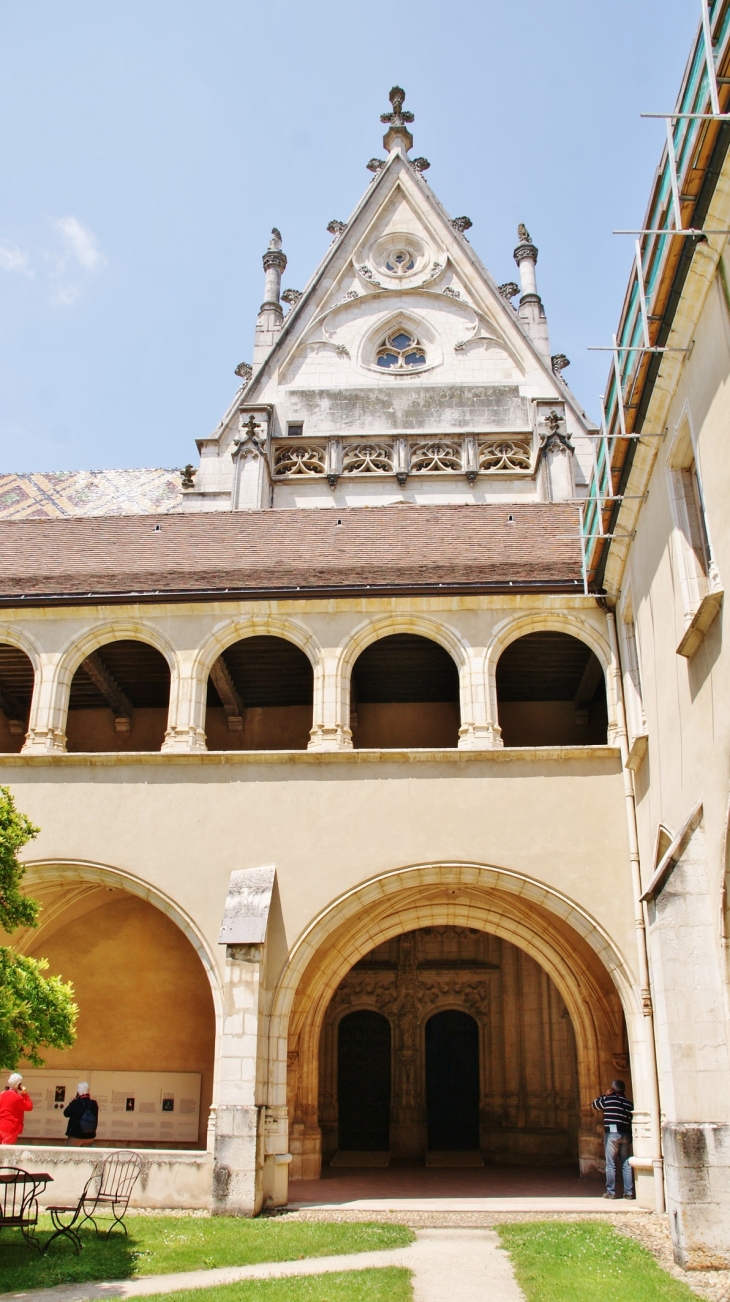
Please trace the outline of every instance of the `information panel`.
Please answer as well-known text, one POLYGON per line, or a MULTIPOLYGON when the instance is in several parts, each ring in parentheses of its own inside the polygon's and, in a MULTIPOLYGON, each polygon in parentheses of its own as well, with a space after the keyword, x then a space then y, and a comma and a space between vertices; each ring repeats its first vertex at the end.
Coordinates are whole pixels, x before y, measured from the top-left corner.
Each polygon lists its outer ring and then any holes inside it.
MULTIPOLYGON (((98 1143, 107 1140, 156 1144, 183 1143, 196 1144, 198 1140, 201 1078, 199 1073, 76 1071, 72 1073, 45 1068, 23 1070, 23 1080, 33 1103, 33 1111, 25 1115, 23 1138, 60 1142, 64 1139, 67 1123, 63 1110, 75 1096, 77 1083, 83 1079, 89 1082, 91 1096, 99 1105, 98 1143)), ((8 1072, 3 1072, 1 1078, 3 1088, 7 1082, 8 1072)))

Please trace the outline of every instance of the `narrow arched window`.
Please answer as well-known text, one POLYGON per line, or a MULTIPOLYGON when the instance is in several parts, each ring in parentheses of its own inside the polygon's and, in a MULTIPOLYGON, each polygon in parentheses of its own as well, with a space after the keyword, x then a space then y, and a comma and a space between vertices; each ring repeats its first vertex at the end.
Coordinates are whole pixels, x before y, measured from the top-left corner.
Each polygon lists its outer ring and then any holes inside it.
POLYGON ((379 367, 392 370, 403 370, 417 368, 426 364, 426 354, 416 337, 402 328, 399 328, 387 336, 382 345, 378 350, 376 360, 379 367))

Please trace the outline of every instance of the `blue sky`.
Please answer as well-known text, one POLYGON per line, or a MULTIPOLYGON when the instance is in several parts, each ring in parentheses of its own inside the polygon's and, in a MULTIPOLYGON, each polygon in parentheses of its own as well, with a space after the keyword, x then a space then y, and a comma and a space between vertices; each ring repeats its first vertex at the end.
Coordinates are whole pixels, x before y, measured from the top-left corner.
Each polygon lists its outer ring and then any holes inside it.
POLYGON ((538 280, 550 323, 552 351, 566 352, 572 364, 565 377, 593 416, 607 371, 606 355, 586 352, 589 344, 608 343, 616 325, 632 257, 632 240, 611 235, 613 227, 640 225, 662 142, 662 123, 640 121, 640 112, 671 110, 700 14, 696 0, 469 0, 376 5, 355 0, 203 0, 0 0, 0 455, 0 470, 27 470, 180 465, 195 457, 194 439, 213 430, 238 386, 233 367, 251 357, 254 324, 263 289, 261 258, 272 224, 281 228, 289 264, 283 284, 301 289, 328 246, 327 221, 347 217, 371 179, 364 163, 382 152, 380 116, 393 83, 404 85, 414 120, 415 152, 430 158, 429 182, 452 215, 469 214, 474 224, 468 236, 498 282, 515 278, 516 224, 525 221, 540 249, 538 280))

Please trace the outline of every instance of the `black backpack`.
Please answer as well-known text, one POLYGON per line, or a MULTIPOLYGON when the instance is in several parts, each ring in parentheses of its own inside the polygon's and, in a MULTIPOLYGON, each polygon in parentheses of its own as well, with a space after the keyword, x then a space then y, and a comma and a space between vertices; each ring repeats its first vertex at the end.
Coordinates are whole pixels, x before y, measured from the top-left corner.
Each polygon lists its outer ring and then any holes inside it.
POLYGON ((88 1102, 86 1107, 79 1120, 79 1129, 83 1135, 92 1135, 96 1133, 97 1127, 97 1117, 95 1112, 88 1102))

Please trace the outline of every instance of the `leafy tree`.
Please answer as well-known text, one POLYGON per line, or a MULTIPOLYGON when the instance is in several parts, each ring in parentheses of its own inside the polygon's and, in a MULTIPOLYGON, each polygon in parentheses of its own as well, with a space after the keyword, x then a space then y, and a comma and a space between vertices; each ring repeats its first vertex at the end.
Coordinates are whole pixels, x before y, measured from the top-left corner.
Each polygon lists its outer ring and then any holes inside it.
MULTIPOLYGON (((58 977, 45 977, 48 961, 20 955, 12 947, 0 947, 0 1068, 14 1069, 21 1057, 40 1067, 43 1061, 38 1052, 41 1047, 64 1048, 74 1043, 77 1008, 73 1000, 73 987, 58 977)), ((23 813, 19 812, 8 787, 0 787, 0 924, 7 933, 20 926, 33 927, 38 925, 39 903, 20 891, 24 870, 17 853, 40 832, 23 813)))

